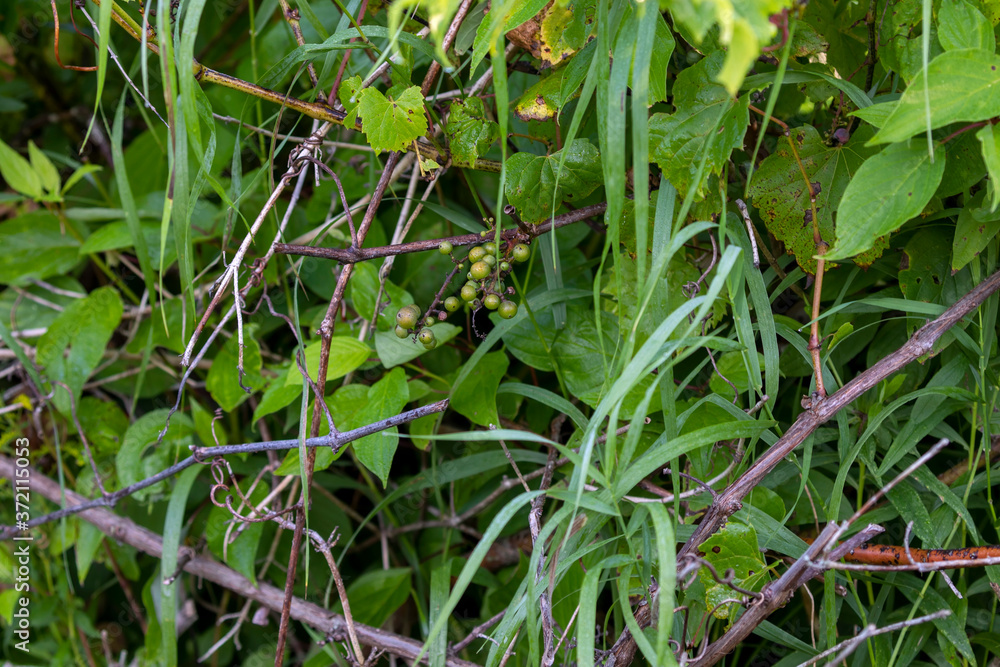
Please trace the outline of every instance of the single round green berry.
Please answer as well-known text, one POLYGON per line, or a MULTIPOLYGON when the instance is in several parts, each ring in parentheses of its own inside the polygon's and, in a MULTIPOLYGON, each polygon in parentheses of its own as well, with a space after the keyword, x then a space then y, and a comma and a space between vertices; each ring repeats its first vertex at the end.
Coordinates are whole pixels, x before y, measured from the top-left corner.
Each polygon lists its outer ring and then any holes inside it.
POLYGON ((470 272, 472 279, 482 280, 489 276, 491 272, 491 268, 489 264, 484 261, 479 261, 470 266, 470 272))
POLYGON ((501 302, 500 297, 496 294, 489 294, 485 296, 483 303, 488 310, 496 310, 500 306, 501 302))
POLYGON ((394 331, 396 336, 402 339, 408 337, 409 333, 407 329, 400 326, 396 326, 394 331))
POLYGON ((405 329, 410 329, 416 326, 420 312, 413 306, 407 306, 400 309, 399 310, 396 315, 396 323, 398 327, 405 329))
POLYGON ((429 328, 423 328, 418 334, 418 339, 427 349, 433 348, 435 343, 435 336, 433 331, 429 328))
POLYGON ((513 249, 513 257, 516 262, 523 262, 527 261, 530 255, 530 251, 529 247, 525 244, 517 244, 513 249))
POLYGON ((470 286, 478 291, 480 287, 480 283, 476 281, 470 279, 464 284, 470 286))
POLYGON ((474 281, 473 280, 473 276, 471 272, 472 271, 468 272, 467 273, 467 280, 470 282, 474 281))
POLYGON ((463 270, 465 268, 465 264, 464 263, 459 263, 457 266, 458 271, 459 270, 463 270))
POLYGON ((455 312, 460 308, 461 304, 460 300, 453 296, 445 299, 444 304, 445 309, 449 312, 455 312))
POLYGON ((504 300, 499 306, 498 313, 502 319, 510 319, 516 316, 518 311, 518 307, 516 303, 512 301, 504 300))
POLYGON ((495 255, 497 250, 496 244, 493 242, 488 242, 482 246, 487 255, 495 255))
POLYGON ((485 250, 480 246, 474 246, 469 252, 468 258, 470 262, 478 262, 487 254, 485 250))
POLYGON ((446 255, 450 254, 453 250, 453 246, 449 241, 445 241, 438 245, 438 249, 441 254, 446 255))
POLYGON ((512 267, 511 267, 510 263, 506 261, 502 261, 500 264, 500 270, 505 273, 510 272, 512 267))
POLYGON ((476 297, 478 292, 476 288, 467 284, 468 285, 463 286, 460 293, 462 300, 469 302, 473 301, 476 297))
POLYGON ((497 262, 496 257, 490 254, 483 257, 482 261, 486 263, 491 267, 495 266, 497 262))
MULTIPOLYGON (((482 238, 486 238, 488 233, 486 230, 480 232, 480 237, 482 238)), ((490 218, 489 221, 492 222, 492 218, 490 218)))

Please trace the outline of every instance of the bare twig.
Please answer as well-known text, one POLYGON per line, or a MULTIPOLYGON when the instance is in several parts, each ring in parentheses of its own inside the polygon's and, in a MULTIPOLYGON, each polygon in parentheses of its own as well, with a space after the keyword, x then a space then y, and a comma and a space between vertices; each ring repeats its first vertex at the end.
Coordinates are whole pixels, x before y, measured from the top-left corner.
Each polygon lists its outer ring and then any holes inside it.
POLYGON ((826 663, 827 667, 832 667, 840 663, 871 637, 892 632, 949 616, 953 613, 949 609, 942 609, 936 612, 920 617, 895 623, 878 629, 874 624, 869 624, 859 634, 824 651, 802 663, 797 667, 806 667, 817 663, 828 656, 836 654, 835 658, 826 663))
MULTIPOLYGON (((218 456, 266 451, 278 451, 299 448, 299 439, 250 443, 212 447, 191 447, 193 455, 154 475, 100 498, 69 506, 42 516, 31 519, 27 527, 32 527, 78 513, 88 509, 113 506, 122 499, 171 477, 198 462, 218 456)), ((442 412, 448 407, 448 399, 439 401, 354 430, 308 439, 304 443, 309 447, 329 447, 337 449, 367 435, 409 422, 422 416, 442 412)), ((7 539, 18 531, 9 526, 4 526, 0 531, 0 540, 7 539)))
MULTIPOLYGON (((454 247, 474 245, 494 240, 494 232, 488 232, 485 238, 476 232, 458 236, 384 246, 376 248, 328 248, 275 243, 276 253, 316 257, 334 260, 348 265, 372 259, 437 249, 442 242, 450 242, 454 247)), ((604 213, 607 204, 602 203, 581 208, 555 217, 551 221, 535 226, 538 235, 604 213)), ((502 233, 503 240, 507 241, 522 238, 524 234, 519 230, 509 230, 502 233)))
MULTIPOLYGON (((162 556, 163 542, 160 536, 124 517, 117 516, 109 510, 92 507, 81 512, 78 507, 88 503, 86 498, 70 490, 65 490, 65 499, 67 508, 98 528, 103 533, 138 550, 158 558, 162 556)), ((210 558, 195 555, 184 565, 184 570, 195 576, 215 583, 274 611, 280 611, 284 597, 282 590, 263 581, 254 584, 234 570, 210 558)), ((413 661, 422 649, 421 642, 373 627, 355 623, 359 639, 363 643, 413 661)), ((293 598, 291 605, 291 617, 329 635, 339 635, 347 631, 344 617, 300 598, 293 598)), ((55 503, 62 502, 60 484, 36 471, 31 478, 33 491, 55 503)), ((15 465, 14 460, 0 455, 0 478, 14 479, 15 465)), ((474 663, 448 656, 446 664, 452 667, 475 667, 474 663)))

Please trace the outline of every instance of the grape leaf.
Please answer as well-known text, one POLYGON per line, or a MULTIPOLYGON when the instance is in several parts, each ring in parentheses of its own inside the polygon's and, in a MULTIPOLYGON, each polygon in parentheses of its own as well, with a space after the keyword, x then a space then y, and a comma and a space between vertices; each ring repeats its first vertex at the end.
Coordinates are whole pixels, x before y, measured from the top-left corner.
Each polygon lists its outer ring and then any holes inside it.
POLYGON ((895 144, 867 160, 858 170, 844 192, 838 212, 836 230, 837 242, 827 253, 829 259, 842 259, 863 253, 876 246, 878 238, 896 230, 904 223, 919 214, 930 200, 942 179, 946 161, 944 151, 936 151, 936 159, 932 163, 923 142, 895 144))
MULTIPOLYGON (((786 139, 782 138, 771 155, 763 161, 755 174, 749 190, 752 200, 767 228, 776 238, 782 241, 804 271, 814 275, 817 265, 814 256, 816 252, 811 216, 810 195, 797 161, 786 139)), ((851 179, 867 158, 878 150, 865 147, 865 141, 872 136, 871 128, 864 127, 854 134, 846 145, 832 148, 825 145, 816 129, 807 125, 792 130, 791 134, 804 170, 816 193, 816 208, 821 238, 829 243, 835 238, 833 216, 851 179)))
POLYGON ((712 81, 722 66, 723 53, 717 52, 679 74, 673 89, 676 111, 672 114, 656 113, 651 118, 649 124, 651 155, 671 183, 684 195, 692 186, 698 189, 696 200, 705 199, 704 182, 711 173, 720 174, 733 150, 741 146, 749 122, 748 97, 737 100, 730 96, 724 87, 712 81), (693 182, 710 137, 713 137, 701 183, 693 182), (720 114, 724 115, 722 121, 716 126, 720 114))
POLYGON ((363 122, 363 130, 371 147, 377 152, 402 150, 409 146, 413 141, 427 133, 427 120, 424 112, 423 99, 418 86, 412 86, 404 90, 397 98, 387 97, 373 88, 366 88, 360 92, 358 110, 363 122))
POLYGON ((972 49, 961 49, 943 53, 928 64, 926 79, 919 75, 906 90, 892 114, 887 118, 885 124, 872 140, 873 144, 903 141, 926 129, 928 122, 927 114, 929 110, 931 128, 936 129, 955 122, 974 122, 989 119, 1000 109, 1000 57, 988 51, 972 49))
POLYGON ((539 156, 524 152, 515 154, 507 162, 506 194, 524 221, 534 223, 547 219, 553 212, 553 192, 556 188, 556 172, 564 153, 566 157, 559 176, 555 201, 556 205, 564 201, 571 201, 588 196, 604 182, 598 149, 585 139, 575 139, 572 144, 549 156, 539 156))
POLYGON ((659 0, 661 11, 669 10, 684 37, 699 45, 708 31, 716 22, 720 25, 719 42, 726 47, 724 65, 713 75, 715 80, 723 84, 731 96, 736 94, 747 72, 763 47, 777 34, 777 27, 769 18, 792 4, 789 0, 756 0, 752 2, 734 2, 730 0, 659 0))
POLYGON ((500 135, 499 125, 486 117, 483 101, 478 98, 470 98, 463 100, 458 100, 452 103, 446 129, 452 157, 456 162, 472 165, 476 159, 487 152, 500 135))
MULTIPOLYGON (((753 527, 731 520, 721 529, 705 541, 699 548, 699 555, 710 563, 720 578, 725 577, 728 570, 732 570, 732 583, 742 588, 752 590, 760 590, 769 579, 767 566, 761 554, 756 533, 753 527)), ((708 568, 700 568, 699 579, 706 588, 706 604, 716 618, 727 619, 736 602, 724 604, 724 600, 735 597, 733 589, 715 580, 708 568)))
POLYGON ((563 97, 562 85, 568 68, 563 68, 547 76, 543 77, 523 93, 515 107, 515 113, 522 121, 548 121, 555 117, 566 103, 570 101, 578 92, 576 86, 563 97))
POLYGON ((353 128, 356 124, 359 102, 358 96, 362 88, 362 81, 361 77, 356 75, 343 81, 338 91, 338 98, 345 109, 347 113, 344 123, 345 127, 353 128))

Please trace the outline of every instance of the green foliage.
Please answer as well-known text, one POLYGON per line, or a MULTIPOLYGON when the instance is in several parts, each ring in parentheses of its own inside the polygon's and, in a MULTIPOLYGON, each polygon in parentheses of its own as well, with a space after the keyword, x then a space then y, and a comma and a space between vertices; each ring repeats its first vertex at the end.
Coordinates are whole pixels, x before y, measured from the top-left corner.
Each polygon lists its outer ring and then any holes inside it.
POLYGON ((547 156, 539 156, 524 152, 512 156, 507 163, 508 175, 506 194, 525 222, 539 222, 551 216, 553 203, 557 205, 564 201, 575 201, 585 198, 602 184, 600 157, 597 148, 586 139, 578 139, 562 150, 547 156))
MULTIPOLYGON (((57 487, 106 504, 118 526, 106 536, 86 513, 32 526, 31 658, 37 664, 89 664, 112 650, 133 664, 241 664, 274 658, 283 588, 295 598, 283 659, 289 665, 359 664, 349 632, 322 642, 330 614, 345 614, 342 584, 368 660, 390 638, 399 664, 605 665, 618 641, 635 640, 634 666, 688 663, 741 624, 747 604, 765 604, 818 529, 848 517, 941 437, 951 442, 939 456, 909 471, 842 539, 871 522, 886 528, 881 543, 932 549, 976 546, 995 539, 994 461, 971 472, 951 467, 985 459, 1000 432, 1000 298, 995 293, 906 365, 894 351, 1000 268, 1000 3, 996 0, 763 0, 520 0, 365 3, 100 3, 94 45, 65 29, 68 0, 57 0, 55 17, 18 2, 0 16, 0 454, 9 459, 27 439, 33 520, 67 505, 57 487), (727 522, 681 560, 677 555, 727 487, 743 492, 727 522), (849 382, 867 384, 792 451, 773 456, 776 441, 792 438, 849 382), (191 466, 110 501, 101 497, 148 479, 196 454, 191 466), (216 561, 196 579, 181 570, 191 556, 216 561), (306 528, 294 574, 290 555, 299 518, 306 528), (765 464, 752 489, 731 485, 765 464), (62 64, 98 65, 97 73, 57 68, 62 64), (330 611, 312 622, 305 602, 330 611), (313 450, 307 438, 335 437, 313 450)), ((993 569, 966 568, 946 582, 937 573, 826 570, 742 639, 726 664, 802 664, 871 626, 881 628, 942 609, 951 614, 867 639, 846 661, 850 665, 989 664, 998 650, 993 569)), ((17 646, 17 541, 0 548, 0 655, 11 664, 26 660, 17 646)), ((18 520, 14 485, 7 484, 0 524, 18 520)))

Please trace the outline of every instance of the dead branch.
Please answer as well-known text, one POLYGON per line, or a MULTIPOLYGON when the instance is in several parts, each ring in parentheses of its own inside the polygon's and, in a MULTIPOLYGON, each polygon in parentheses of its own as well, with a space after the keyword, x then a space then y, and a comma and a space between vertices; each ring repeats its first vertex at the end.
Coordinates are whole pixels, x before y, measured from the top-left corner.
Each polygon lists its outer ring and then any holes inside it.
MULTIPOLYGON (((277 451, 298 448, 301 442, 295 438, 287 440, 272 441, 212 447, 191 447, 193 455, 152 476, 97 499, 84 501, 32 519, 28 523, 29 528, 98 507, 112 507, 122 499, 171 477, 198 462, 218 456, 266 451, 277 451)), ((305 439, 306 447, 329 447, 337 449, 368 435, 412 421, 422 416, 442 412, 448 407, 448 398, 434 403, 420 407, 354 430, 318 437, 305 439)), ((0 540, 9 539, 16 531, 12 526, 2 526, 0 530, 0 540)))
MULTIPOLYGON (((448 242, 456 247, 473 245, 494 240, 494 231, 488 231, 485 237, 477 233, 371 248, 329 248, 276 243, 274 247, 276 253, 331 259, 348 265, 373 259, 411 253, 435 250, 441 243, 448 242)), ((555 229, 604 213, 607 204, 602 203, 584 207, 555 217, 550 221, 535 226, 533 232, 535 237, 555 229)), ((501 233, 502 240, 509 241, 525 237, 525 233, 518 230, 508 230, 501 233)))
MULTIPOLYGON (((90 502, 84 497, 68 489, 65 492, 66 509, 72 511, 110 537, 155 557, 162 557, 163 542, 160 536, 128 519, 101 508, 79 509, 90 502)), ((194 555, 184 564, 184 570, 192 575, 215 583, 276 612, 280 612, 285 594, 281 589, 262 582, 256 588, 247 578, 228 567, 204 556, 194 555)), ((315 628, 333 637, 346 637, 347 630, 345 617, 330 612, 317 605, 296 597, 291 600, 290 613, 292 618, 315 628)), ((355 623, 359 639, 362 643, 413 661, 423 648, 420 641, 361 624, 355 623)), ((31 477, 31 489, 55 503, 61 502, 61 491, 58 483, 36 471, 31 477)), ((0 478, 14 480, 15 466, 14 460, 0 455, 0 478)), ((448 656, 446 664, 453 667, 475 667, 474 663, 448 656)))

